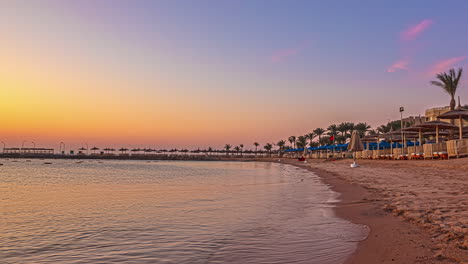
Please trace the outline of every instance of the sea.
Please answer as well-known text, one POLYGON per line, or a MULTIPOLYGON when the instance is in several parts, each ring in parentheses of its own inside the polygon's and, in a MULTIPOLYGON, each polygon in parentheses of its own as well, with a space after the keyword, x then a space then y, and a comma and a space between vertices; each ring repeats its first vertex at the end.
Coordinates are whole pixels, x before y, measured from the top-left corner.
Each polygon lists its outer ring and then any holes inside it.
POLYGON ((333 206, 340 196, 312 172, 286 164, 259 162, 130 161, 116 160, 75 160, 3 159, 0 168, 0 263, 201 263, 206 264, 225 263, 254 264, 299 263, 341 263, 354 252, 359 241, 366 239, 368 228, 337 217, 333 206))

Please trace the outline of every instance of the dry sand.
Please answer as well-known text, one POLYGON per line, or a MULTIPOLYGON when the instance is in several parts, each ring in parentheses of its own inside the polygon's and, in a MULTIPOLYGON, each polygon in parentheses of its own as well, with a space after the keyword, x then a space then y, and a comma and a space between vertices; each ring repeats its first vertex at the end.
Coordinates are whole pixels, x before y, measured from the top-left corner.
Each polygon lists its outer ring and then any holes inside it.
POLYGON ((345 263, 468 263, 468 158, 444 161, 389 161, 359 160, 360 168, 349 168, 350 160, 329 161, 317 160, 308 160, 307 164, 293 160, 283 159, 282 162, 304 167, 313 171, 319 175, 337 191, 342 194, 342 201, 337 204, 337 214, 356 223, 366 224, 370 226, 371 232, 367 240, 361 242, 356 253, 345 263))

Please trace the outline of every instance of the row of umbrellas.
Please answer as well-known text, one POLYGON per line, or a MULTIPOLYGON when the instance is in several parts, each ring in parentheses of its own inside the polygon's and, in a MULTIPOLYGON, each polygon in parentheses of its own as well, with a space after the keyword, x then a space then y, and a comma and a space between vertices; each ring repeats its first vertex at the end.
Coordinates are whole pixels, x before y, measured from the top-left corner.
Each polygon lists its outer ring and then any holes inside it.
POLYGON ((399 142, 404 141, 400 134, 404 134, 406 138, 414 138, 419 137, 419 142, 422 142, 422 137, 428 135, 435 136, 436 143, 439 143, 439 138, 442 134, 443 136, 449 135, 449 132, 440 130, 459 130, 459 139, 462 139, 464 133, 468 133, 468 129, 464 129, 463 124, 463 119, 468 117, 468 110, 462 109, 460 103, 457 109, 439 115, 437 120, 425 122, 420 124, 417 124, 407 128, 403 128, 402 130, 392 131, 388 133, 382 135, 376 136, 367 136, 362 139, 364 141, 374 141, 379 138, 386 138, 392 140, 390 141, 399 142), (446 122, 441 121, 439 119, 459 119, 459 127, 446 122))
MULTIPOLYGON (((436 140, 436 143, 439 143, 439 137, 449 135, 449 132, 440 130, 459 130, 459 139, 463 139, 463 134, 468 132, 468 127, 464 128, 463 125, 463 120, 468 118, 468 110, 462 109, 460 102, 457 109, 443 113, 437 117, 437 120, 426 122, 409 127, 379 135, 369 135, 362 138, 362 142, 368 142, 367 147, 376 145, 379 149, 379 144, 383 144, 380 146, 386 146, 387 144, 391 147, 398 147, 399 144, 395 145, 392 143, 397 142, 406 142, 406 146, 419 145, 422 143, 422 136, 435 136, 436 140), (438 119, 459 119, 459 127, 446 122, 441 121, 438 119), (419 143, 412 143, 407 140, 409 137, 414 139, 419 138, 419 143), (384 138, 390 140, 390 143, 384 141, 378 142, 380 138, 384 138)), ((307 149, 312 151, 319 150, 342 150, 347 149, 357 151, 362 147, 361 139, 356 134, 351 137, 350 144, 332 145, 328 145, 307 149)), ((289 149, 285 151, 287 152, 305 151, 305 148, 298 148, 296 149, 289 149)))

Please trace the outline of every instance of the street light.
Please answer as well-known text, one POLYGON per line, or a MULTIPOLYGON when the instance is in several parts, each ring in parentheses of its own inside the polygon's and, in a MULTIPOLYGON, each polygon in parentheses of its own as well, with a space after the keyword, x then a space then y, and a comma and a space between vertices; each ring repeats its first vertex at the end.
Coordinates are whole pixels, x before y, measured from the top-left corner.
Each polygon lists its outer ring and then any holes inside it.
POLYGON ((65 152, 65 143, 64 142, 60 142, 60 150, 59 150, 63 155, 65 152), (62 147, 63 145, 63 149, 62 151, 62 147))
POLYGON ((404 149, 406 145, 406 141, 404 137, 404 132, 403 128, 404 130, 403 117, 404 107, 400 107, 400 111, 399 109, 401 116, 401 131, 402 147, 402 155, 404 155, 404 149))

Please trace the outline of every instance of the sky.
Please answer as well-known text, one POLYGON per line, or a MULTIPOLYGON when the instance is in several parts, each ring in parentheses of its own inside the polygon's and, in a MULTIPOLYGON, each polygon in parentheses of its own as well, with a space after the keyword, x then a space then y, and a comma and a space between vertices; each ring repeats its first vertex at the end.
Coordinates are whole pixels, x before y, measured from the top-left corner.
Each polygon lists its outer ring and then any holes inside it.
MULTIPOLYGON (((342 122, 367 122, 374 127, 399 118, 399 106, 405 106, 405 115, 423 115, 425 109, 448 105, 450 98, 439 88, 429 84, 436 74, 454 67, 468 67, 467 1, 360 1, 204 0, 190 1, 168 0, 149 1, 141 0, 54 0, 17 0, 0 2, 0 139, 9 147, 30 146, 59 148, 61 141, 72 149, 84 145, 106 147, 197 148, 244 144, 248 150, 256 140, 262 144, 308 133, 316 128, 342 122)), ((462 104, 468 103, 467 72, 459 88, 462 104)))

